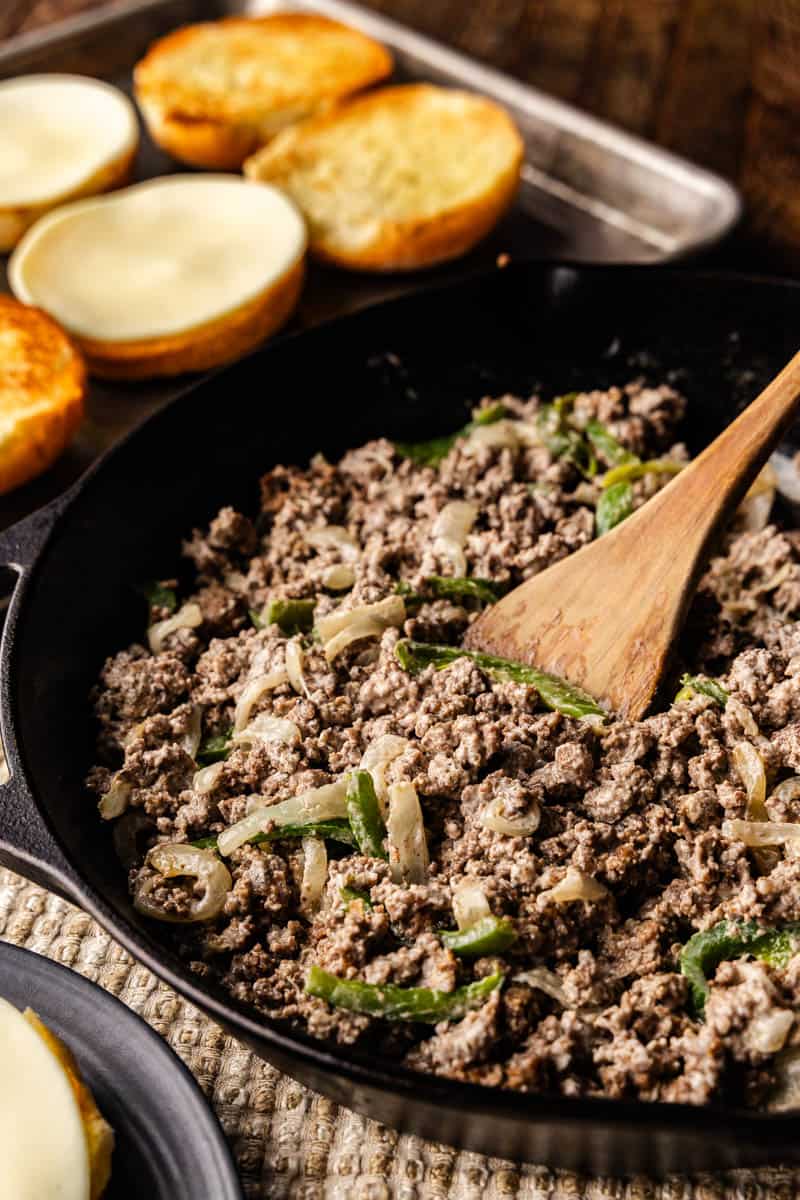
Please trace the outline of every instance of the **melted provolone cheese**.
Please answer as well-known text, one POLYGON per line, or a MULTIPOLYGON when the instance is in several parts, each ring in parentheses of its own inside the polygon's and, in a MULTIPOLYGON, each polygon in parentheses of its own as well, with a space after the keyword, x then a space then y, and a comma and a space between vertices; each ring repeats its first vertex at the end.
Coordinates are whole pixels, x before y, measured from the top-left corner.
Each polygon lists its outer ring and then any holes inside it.
POLYGON ((133 150, 138 140, 138 126, 133 106, 124 94, 109 85, 86 77, 54 74, 23 76, 0 83, 0 208, 44 205, 76 193, 105 167, 133 150))
POLYGON ((56 1058, 35 1030, 12 1005, 0 998, 0 1196, 23 1200, 90 1200, 90 1174, 86 1139, 79 1109, 67 1076, 56 1058))
POLYGON ((42 307, 76 335, 104 341, 133 341, 184 332, 228 314, 264 292, 298 262, 306 248, 305 225, 296 208, 278 189, 230 175, 180 175, 153 180, 97 199, 75 202, 41 219, 28 231, 12 257, 8 275, 17 298, 42 307))

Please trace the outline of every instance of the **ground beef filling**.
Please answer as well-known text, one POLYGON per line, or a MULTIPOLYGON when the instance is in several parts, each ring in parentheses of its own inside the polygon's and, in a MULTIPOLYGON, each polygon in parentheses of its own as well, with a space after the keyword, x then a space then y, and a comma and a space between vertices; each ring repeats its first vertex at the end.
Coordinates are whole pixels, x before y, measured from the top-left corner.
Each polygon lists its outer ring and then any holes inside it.
MULTIPOLYGON (((699 1012, 679 960, 690 937, 724 922, 782 926, 800 920, 800 841, 753 849, 734 832, 742 820, 800 822, 800 788, 781 786, 800 770, 800 538, 773 525, 728 534, 701 584, 682 647, 679 669, 717 681, 724 700, 692 687, 641 722, 582 719, 547 710, 535 686, 491 676, 467 658, 412 674, 397 657, 399 639, 458 646, 487 596, 431 591, 432 577, 485 580, 499 592, 540 571, 596 537, 603 476, 631 455, 677 467, 688 457, 676 438, 685 403, 671 388, 636 384, 569 397, 561 411, 505 396, 501 418, 474 424, 428 465, 403 456, 385 439, 348 452, 335 466, 317 456, 307 469, 279 466, 263 477, 261 511, 253 521, 227 507, 183 546, 197 579, 174 613, 168 589, 154 593, 147 638, 107 660, 94 694, 99 760, 89 777, 137 896, 144 894, 195 971, 218 979, 239 1000, 315 1034, 451 1078, 522 1090, 702 1103, 712 1099, 759 1105, 768 1101, 780 1061, 800 1039, 800 957, 744 953, 710 966, 704 1012, 699 1012), (252 811, 340 781, 387 735, 400 750, 380 767, 379 803, 402 783, 414 789, 422 812, 428 862, 410 875, 388 843, 389 859, 332 836, 311 841, 262 821, 263 838, 221 854, 214 841, 252 811), (419 1023, 346 1010, 306 990, 311 966, 347 981, 450 993, 488 981, 489 990, 455 1019, 419 1023), (471 883, 487 913, 512 930, 512 944, 465 957, 441 933, 458 927, 457 898, 471 883), (332 656, 318 632, 329 614, 379 604, 382 613, 332 656), (152 848, 199 842, 206 848, 200 874, 167 870, 152 848), (760 799, 748 785, 741 744, 751 747, 767 781, 760 799), (590 422, 600 422, 612 440, 585 453, 590 422), (208 919, 209 890, 222 897, 208 919)), ((657 469, 632 479, 627 502, 636 508, 670 477, 657 469)))

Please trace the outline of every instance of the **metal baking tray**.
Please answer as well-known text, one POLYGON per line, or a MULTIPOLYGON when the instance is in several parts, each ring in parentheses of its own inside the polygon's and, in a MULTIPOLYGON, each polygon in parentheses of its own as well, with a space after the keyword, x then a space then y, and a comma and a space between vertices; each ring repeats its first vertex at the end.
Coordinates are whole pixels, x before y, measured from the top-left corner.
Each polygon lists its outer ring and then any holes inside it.
MULTIPOLYGON (((737 191, 722 178, 581 112, 347 0, 128 0, 0 44, 0 78, 36 71, 73 71, 107 79, 131 92, 131 69, 153 39, 182 24, 234 14, 259 15, 288 8, 318 11, 358 27, 389 46, 395 55, 397 77, 465 87, 491 96, 510 109, 525 137, 526 155, 519 195, 514 209, 483 244, 459 263, 424 272, 390 276, 360 275, 314 266, 293 326, 304 327, 428 283, 493 266, 499 256, 582 262, 661 262, 691 255, 718 242, 738 220, 741 206, 737 191)), ((185 386, 185 381, 131 385, 92 384, 87 420, 66 456, 41 479, 0 501, 0 527, 18 519, 68 486, 101 451, 185 386)), ((180 169, 144 135, 135 174, 141 179, 180 169)), ((0 259, 0 286, 6 287, 4 262, 0 259)))

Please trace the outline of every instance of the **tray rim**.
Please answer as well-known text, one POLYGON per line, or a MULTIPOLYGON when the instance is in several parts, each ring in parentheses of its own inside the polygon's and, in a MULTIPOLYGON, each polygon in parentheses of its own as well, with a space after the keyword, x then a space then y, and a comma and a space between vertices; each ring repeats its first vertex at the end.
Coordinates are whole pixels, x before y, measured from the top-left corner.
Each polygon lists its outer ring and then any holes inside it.
MULTIPOLYGON (((73 967, 3 936, 0 940, 0 976, 5 965, 18 969, 18 978, 25 978, 33 990, 32 1001, 39 1005, 34 990, 43 983, 56 990, 61 980, 67 993, 71 992, 86 998, 87 1005, 97 1006, 119 1020, 121 1029, 127 1027, 135 1031, 139 1045, 145 1049, 149 1057, 156 1057, 194 1105, 195 1115, 204 1114, 205 1122, 202 1132, 219 1165, 219 1181, 225 1183, 227 1200, 245 1200, 238 1166, 231 1144, 213 1104, 203 1091, 197 1078, 166 1038, 151 1025, 142 1014, 110 990, 73 967)), ((63 1040, 70 1045, 74 1044, 75 1031, 83 1024, 80 1013, 68 1012, 69 1028, 59 1012, 58 1022, 63 1040)))
MULTIPOLYGON (((672 262, 718 244, 736 225, 744 212, 742 196, 734 184, 721 175, 509 75, 386 16, 347 0, 287 0, 285 7, 312 10, 356 26, 399 51, 427 63, 431 69, 461 80, 464 86, 488 93, 502 103, 536 116, 541 121, 576 138, 594 144, 660 177, 667 178, 690 193, 715 200, 717 214, 692 235, 657 235, 637 219, 587 192, 583 193, 531 163, 523 164, 523 180, 529 171, 528 183, 593 216, 596 221, 630 233, 660 253, 649 262, 672 262), (553 180, 554 188, 542 188, 543 180, 553 180)), ((14 69, 15 60, 50 49, 54 50, 75 39, 125 22, 167 10, 175 0, 123 0, 112 7, 101 7, 63 19, 47 27, 12 37, 0 49, 0 75, 14 69)), ((198 19, 208 19, 208 7, 222 7, 221 0, 185 0, 198 9, 198 19)), ((281 9, 281 3, 270 0, 254 0, 253 9, 267 12, 281 9)))

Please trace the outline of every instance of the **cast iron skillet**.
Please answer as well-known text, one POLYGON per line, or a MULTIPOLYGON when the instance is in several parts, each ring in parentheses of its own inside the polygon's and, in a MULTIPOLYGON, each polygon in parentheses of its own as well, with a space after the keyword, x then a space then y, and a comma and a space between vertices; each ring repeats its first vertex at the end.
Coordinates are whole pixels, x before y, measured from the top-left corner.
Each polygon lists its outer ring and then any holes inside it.
POLYGON ((71 1048, 103 1114, 115 1130, 112 1178, 103 1200, 228 1200, 244 1200, 234 1162, 220 1125, 193 1076, 163 1039, 129 1008, 83 976, 33 952, 0 941, 0 995, 20 1009, 33 1008, 51 1030, 71 1048))
POLYGON ((199 979, 159 941, 159 929, 134 915, 110 841, 82 784, 92 757, 93 729, 86 697, 105 655, 142 636, 144 610, 134 585, 175 571, 180 539, 227 503, 255 512, 258 476, 274 462, 303 461, 320 449, 330 458, 376 434, 412 440, 453 429, 480 396, 540 386, 555 391, 624 381, 639 373, 676 382, 692 402, 687 437, 695 449, 708 440, 796 349, 800 324, 800 286, 763 280, 636 268, 582 268, 521 264, 485 277, 408 297, 276 343, 188 391, 112 451, 66 495, 2 536, 0 555, 19 574, 2 641, 2 734, 13 779, 0 792, 0 860, 72 899, 90 912, 140 960, 270 1062, 329 1097, 391 1126, 494 1155, 602 1172, 681 1172, 800 1158, 797 1118, 740 1111, 508 1093, 413 1074, 388 1063, 333 1048, 259 1018, 199 979))

